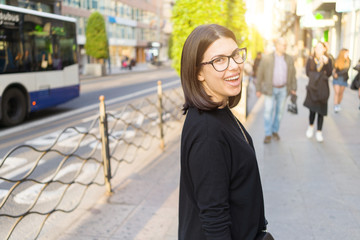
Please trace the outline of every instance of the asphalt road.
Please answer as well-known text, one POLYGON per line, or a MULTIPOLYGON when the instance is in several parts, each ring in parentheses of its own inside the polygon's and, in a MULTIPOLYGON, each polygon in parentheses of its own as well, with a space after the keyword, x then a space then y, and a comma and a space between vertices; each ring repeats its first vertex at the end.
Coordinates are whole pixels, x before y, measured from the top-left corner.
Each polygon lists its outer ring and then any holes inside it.
MULTIPOLYGON (((180 80, 176 73, 170 68, 165 68, 156 71, 136 73, 83 80, 80 87, 81 91, 80 97, 69 102, 47 110, 32 114, 26 122, 16 127, 0 130, 0 177, 16 181, 23 178, 32 179, 41 182, 45 182, 50 179, 56 174, 56 179, 65 182, 70 181, 81 166, 82 161, 75 158, 67 160, 63 167, 57 172, 58 167, 65 158, 56 152, 42 153, 31 148, 42 150, 55 143, 54 148, 63 153, 73 152, 78 155, 88 155, 95 148, 99 148, 96 139, 89 137, 79 147, 77 145, 81 136, 73 129, 68 129, 57 139, 60 133, 65 129, 75 125, 78 131, 86 131, 97 117, 99 113, 99 96, 104 94, 107 110, 111 111, 137 99, 156 94, 158 80, 162 81, 163 89, 180 87, 180 80), (2 159, 7 155, 11 156, 3 163, 2 159), (26 146, 14 150, 19 145, 26 146), (32 169, 35 164, 38 165, 34 171, 32 169)), ((1 208, 0 213, 10 213, 14 215, 22 214, 31 208, 32 204, 36 201, 39 207, 39 211, 46 212, 56 206, 58 196, 65 188, 60 184, 52 184, 47 187, 45 192, 36 200, 41 190, 44 185, 35 184, 29 180, 18 186, 9 199, 1 208)), ((104 183, 99 170, 100 165, 94 161, 88 161, 80 172, 80 179, 91 179, 100 184, 104 183)), ((14 183, 0 179, 0 203, 4 200, 14 183)), ((0 216, 0 222, 5 234, 11 225, 11 221, 5 221, 0 216)), ((74 198, 79 197, 78 190, 70 190, 65 194, 74 198)), ((125 134, 130 135, 134 134, 130 129, 125 134)), ((70 203, 64 208, 73 208, 70 203)), ((31 231, 25 226, 23 231, 31 231)), ((98 131, 96 124, 94 131, 98 131)), ((1 234, 0 238, 5 237, 1 234)))

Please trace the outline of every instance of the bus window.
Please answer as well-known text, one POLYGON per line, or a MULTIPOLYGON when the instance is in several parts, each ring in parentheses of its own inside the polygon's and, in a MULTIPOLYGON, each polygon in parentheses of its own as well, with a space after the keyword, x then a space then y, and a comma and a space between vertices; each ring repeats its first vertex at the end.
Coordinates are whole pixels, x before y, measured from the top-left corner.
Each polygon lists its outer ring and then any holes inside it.
POLYGON ((0 41, 0 73, 3 73, 5 71, 6 61, 6 57, 5 50, 6 52, 5 45, 5 41, 0 41))
POLYGON ((1 36, 0 43, 0 73, 7 73, 18 72, 22 66, 22 54, 20 45, 21 45, 19 38, 19 32, 17 28, 13 28, 15 29, 1 29, 0 36, 1 36))
POLYGON ((53 58, 52 63, 53 61, 53 69, 56 70, 61 70, 62 68, 62 60, 60 56, 59 47, 58 45, 54 45, 54 49, 53 58))
POLYGON ((23 71, 26 72, 30 72, 32 69, 32 58, 29 50, 27 50, 29 49, 25 50, 24 54, 23 63, 23 71))
POLYGON ((76 32, 75 29, 75 24, 73 23, 64 23, 64 36, 60 38, 59 44, 60 46, 60 56, 62 60, 62 65, 63 67, 71 65, 77 62, 76 58, 75 58, 77 50, 76 49, 76 40, 75 42, 76 37, 74 33, 76 32), (75 48, 74 50, 74 46, 75 44, 75 48))

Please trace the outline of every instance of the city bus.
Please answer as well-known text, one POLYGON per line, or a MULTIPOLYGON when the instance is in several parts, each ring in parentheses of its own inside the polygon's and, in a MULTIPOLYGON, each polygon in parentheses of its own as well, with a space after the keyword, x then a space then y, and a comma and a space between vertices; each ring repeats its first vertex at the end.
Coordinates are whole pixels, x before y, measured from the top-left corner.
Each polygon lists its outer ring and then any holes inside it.
POLYGON ((76 19, 69 17, 0 4, 0 124, 4 126, 13 126, 22 122, 30 113, 57 105, 78 97, 80 92, 77 48, 76 35, 76 19))

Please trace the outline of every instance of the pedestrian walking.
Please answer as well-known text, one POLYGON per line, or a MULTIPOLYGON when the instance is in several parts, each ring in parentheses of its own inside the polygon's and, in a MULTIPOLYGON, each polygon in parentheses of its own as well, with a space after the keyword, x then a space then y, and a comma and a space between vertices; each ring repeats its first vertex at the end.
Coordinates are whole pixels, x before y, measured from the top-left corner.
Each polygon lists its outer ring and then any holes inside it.
POLYGON ((183 48, 181 62, 181 81, 185 99, 183 110, 186 115, 181 138, 181 165, 178 239, 182 240, 197 239, 195 240, 216 239, 228 240, 232 239, 245 240, 255 239, 266 228, 263 195, 258 166, 252 139, 241 123, 235 117, 229 109, 237 105, 241 97, 241 90, 244 62, 246 58, 246 48, 238 48, 235 36, 229 29, 219 25, 213 24, 197 26, 188 37, 183 48))
POLYGON ((293 58, 285 53, 286 49, 286 40, 283 38, 278 38, 275 42, 275 51, 272 53, 264 56, 260 62, 257 72, 256 89, 256 94, 259 98, 263 93, 265 98, 264 123, 265 134, 264 143, 267 144, 271 142, 272 137, 276 140, 280 140, 279 132, 280 123, 286 100, 286 98, 290 93, 296 96, 297 83, 295 75, 296 73, 293 58))
POLYGON ((341 49, 339 54, 335 61, 332 75, 333 75, 334 100, 334 112, 337 113, 341 110, 341 106, 340 106, 345 88, 346 87, 348 86, 347 82, 349 78, 348 72, 350 67, 351 63, 349 56, 349 52, 347 49, 343 48, 344 49, 341 49))
POLYGON ((317 131, 315 137, 318 142, 323 142, 324 138, 323 137, 322 130, 324 118, 327 114, 327 104, 329 96, 329 78, 332 73, 332 65, 331 60, 325 55, 326 49, 325 45, 320 41, 315 47, 313 56, 308 59, 306 66, 306 74, 309 78, 309 82, 307 86, 307 90, 306 97, 304 103, 305 107, 309 108, 310 112, 309 117, 309 125, 305 135, 309 138, 312 138, 314 133, 314 122, 317 114, 317 131))
POLYGON ((257 52, 256 58, 255 58, 253 66, 253 76, 255 83, 256 81, 256 75, 258 67, 260 63, 262 57, 262 53, 261 52, 257 52))

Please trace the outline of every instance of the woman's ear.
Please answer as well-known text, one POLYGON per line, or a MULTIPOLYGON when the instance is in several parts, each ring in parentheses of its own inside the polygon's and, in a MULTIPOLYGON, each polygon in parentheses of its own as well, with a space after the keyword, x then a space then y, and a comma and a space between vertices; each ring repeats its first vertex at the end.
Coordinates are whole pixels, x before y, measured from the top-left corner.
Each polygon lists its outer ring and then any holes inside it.
POLYGON ((205 79, 204 75, 202 71, 200 71, 197 77, 199 81, 204 81, 205 79))

